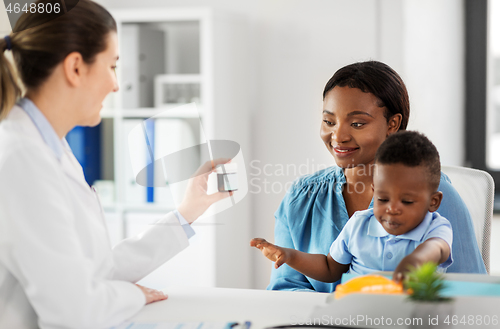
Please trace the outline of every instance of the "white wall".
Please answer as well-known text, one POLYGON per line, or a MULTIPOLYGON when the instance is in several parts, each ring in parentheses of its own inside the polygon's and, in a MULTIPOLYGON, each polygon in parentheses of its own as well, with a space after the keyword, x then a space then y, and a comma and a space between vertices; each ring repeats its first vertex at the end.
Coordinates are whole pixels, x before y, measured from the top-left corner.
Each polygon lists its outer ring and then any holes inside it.
POLYGON ((463 1, 443 0, 438 1, 428 0, 380 0, 381 37, 380 48, 381 60, 391 65, 402 77, 406 84, 410 96, 411 112, 408 129, 418 130, 426 134, 436 145, 440 153, 442 163, 446 165, 463 165, 465 157, 464 120, 465 111, 464 86, 464 22, 463 1))
POLYGON ((11 27, 8 18, 7 13, 4 6, 0 6, 0 37, 2 37, 6 35, 11 32, 11 27))
POLYGON ((464 141, 465 90, 464 53, 464 14, 462 1, 450 0, 410 0, 404 2, 404 78, 408 88, 412 110, 409 129, 418 129, 425 133, 436 145, 440 153, 442 163, 446 165, 462 165, 465 158, 464 141))

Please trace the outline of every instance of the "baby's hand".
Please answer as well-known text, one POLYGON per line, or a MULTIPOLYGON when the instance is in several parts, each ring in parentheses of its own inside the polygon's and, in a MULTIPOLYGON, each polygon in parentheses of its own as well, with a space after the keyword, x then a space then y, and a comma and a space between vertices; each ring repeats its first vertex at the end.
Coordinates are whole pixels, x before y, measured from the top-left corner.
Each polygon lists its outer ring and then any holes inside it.
POLYGON ((405 279, 406 275, 406 274, 411 268, 420 266, 421 262, 415 257, 411 254, 402 259, 402 260, 396 268, 393 273, 393 280, 396 282, 401 282, 405 279))
POLYGON ((279 268, 282 264, 287 262, 288 259, 287 248, 283 248, 272 244, 268 242, 264 239, 259 238, 255 238, 250 241, 250 246, 260 249, 264 256, 271 260, 275 262, 275 269, 279 268))

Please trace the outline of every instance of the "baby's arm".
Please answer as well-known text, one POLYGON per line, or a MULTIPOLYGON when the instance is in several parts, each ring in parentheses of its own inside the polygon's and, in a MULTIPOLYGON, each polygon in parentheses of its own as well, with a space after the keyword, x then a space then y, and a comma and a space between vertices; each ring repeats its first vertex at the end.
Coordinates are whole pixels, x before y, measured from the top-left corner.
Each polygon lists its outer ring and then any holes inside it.
POLYGON ((330 255, 326 256, 322 254, 309 254, 293 249, 279 247, 268 242, 264 239, 257 238, 250 240, 250 245, 259 249, 269 259, 275 262, 275 269, 285 263, 301 273, 313 279, 324 282, 335 282, 339 280, 343 273, 347 272, 349 268, 349 264, 341 264, 335 261, 330 255))
POLYGON ((430 238, 421 244, 410 254, 404 258, 402 260, 394 271, 393 280, 400 281, 404 278, 404 274, 409 271, 411 266, 418 267, 427 262, 433 262, 437 264, 441 264, 445 262, 450 255, 450 248, 447 242, 440 238, 430 238))

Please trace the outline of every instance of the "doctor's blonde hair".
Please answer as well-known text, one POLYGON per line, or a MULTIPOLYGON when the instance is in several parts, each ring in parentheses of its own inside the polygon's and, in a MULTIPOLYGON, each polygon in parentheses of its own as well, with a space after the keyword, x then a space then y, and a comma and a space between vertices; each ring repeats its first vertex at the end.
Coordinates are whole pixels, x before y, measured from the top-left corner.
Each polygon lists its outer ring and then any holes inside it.
MULTIPOLYGON (((63 14, 55 18, 49 14, 31 13, 26 13, 21 16, 13 29, 20 32, 10 33, 10 46, 14 60, 14 67, 6 57, 4 53, 9 47, 8 41, 0 36, 0 120, 6 117, 8 113, 23 93, 23 88, 35 90, 41 86, 51 74, 56 66, 63 61, 72 52, 80 53, 85 63, 92 64, 97 54, 106 50, 107 44, 107 37, 110 32, 116 32, 116 22, 108 11, 100 5, 90 0, 79 0, 75 6, 63 14)), ((61 1, 53 0, 42 0, 35 3, 44 3, 61 4, 61 1)))

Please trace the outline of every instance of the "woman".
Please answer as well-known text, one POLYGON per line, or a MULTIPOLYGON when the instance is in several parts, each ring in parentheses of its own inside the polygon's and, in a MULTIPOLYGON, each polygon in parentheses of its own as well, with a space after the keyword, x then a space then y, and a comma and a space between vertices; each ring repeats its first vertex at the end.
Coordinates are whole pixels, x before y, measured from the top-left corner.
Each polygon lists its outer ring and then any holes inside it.
MULTIPOLYGON (((19 31, 0 40, 0 115, 3 119, 0 128, 0 328, 102 328, 112 326, 130 317, 148 303, 168 298, 162 293, 133 284, 188 246, 188 237, 194 234, 189 225, 213 203, 231 194, 227 193, 206 195, 208 174, 213 170, 211 163, 206 163, 190 181, 185 197, 178 210, 165 216, 155 225, 138 237, 125 240, 111 250, 104 221, 104 216, 96 196, 85 182, 82 170, 63 137, 75 126, 96 126, 100 121, 101 104, 107 94, 118 90, 115 68, 118 57, 116 22, 104 8, 92 1, 80 0, 77 5, 64 15, 48 21, 43 14, 26 14, 20 18, 15 30, 19 31), (20 76, 27 94, 15 105, 22 92, 14 72, 4 56, 4 51, 12 51, 20 76)), ((215 164, 228 161, 219 159, 215 164)))
MULTIPOLYGON (((409 116, 409 100, 405 84, 396 72, 386 65, 375 61, 350 64, 338 70, 326 85, 323 94, 323 120, 320 131, 321 138, 332 155, 337 165, 300 178, 293 185, 287 193, 275 215, 275 244, 284 247, 292 248, 311 253, 328 253, 328 248, 338 235, 352 214, 356 211, 373 207, 372 177, 374 156, 378 148, 388 135, 406 128, 409 116)), ((454 259, 453 265, 449 267, 448 272, 486 273, 475 237, 472 223, 468 210, 447 177, 442 174, 439 190, 443 192, 443 200, 438 212, 451 222, 453 230, 452 254, 454 259)), ((324 283, 308 278, 284 264, 272 272, 271 281, 267 289, 278 290, 313 290, 321 292, 333 292, 337 283, 324 283)))

